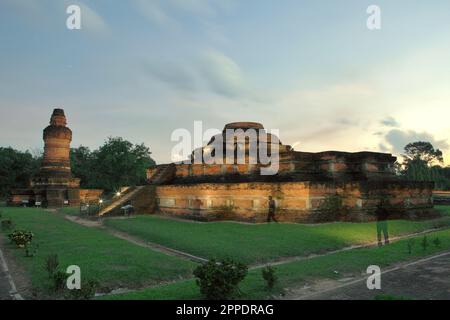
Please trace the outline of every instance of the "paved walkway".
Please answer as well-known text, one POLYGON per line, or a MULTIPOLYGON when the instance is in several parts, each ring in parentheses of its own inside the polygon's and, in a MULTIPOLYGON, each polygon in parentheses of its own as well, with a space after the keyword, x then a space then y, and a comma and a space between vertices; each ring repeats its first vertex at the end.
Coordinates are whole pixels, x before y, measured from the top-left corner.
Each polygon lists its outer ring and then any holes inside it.
POLYGON ((22 300, 21 295, 17 291, 15 284, 11 276, 2 251, 0 247, 0 300, 22 300))
POLYGON ((371 290, 367 289, 366 278, 362 278, 339 286, 335 288, 326 289, 316 293, 308 295, 300 295, 296 299, 311 300, 373 300, 378 295, 386 295, 410 299, 425 300, 450 300, 450 251, 433 256, 382 271, 381 280, 381 290, 371 290))
POLYGON ((11 300, 10 289, 9 280, 8 282, 7 276, 4 271, 0 271, 0 300, 11 300))

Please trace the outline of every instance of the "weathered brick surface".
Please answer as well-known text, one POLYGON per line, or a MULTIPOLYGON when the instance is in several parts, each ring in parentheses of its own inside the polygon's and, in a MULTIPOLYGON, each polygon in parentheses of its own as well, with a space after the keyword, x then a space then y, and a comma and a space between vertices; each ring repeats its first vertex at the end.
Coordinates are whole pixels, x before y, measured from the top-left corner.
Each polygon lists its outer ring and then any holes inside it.
MULTIPOLYGON (((328 183, 294 182, 290 183, 244 183, 224 184, 218 183, 208 184, 174 185, 157 186, 156 195, 159 200, 159 210, 163 213, 184 217, 208 220, 225 219, 232 219, 257 222, 265 221, 268 211, 268 196, 272 195, 276 201, 278 211, 277 215, 280 221, 305 222, 315 222, 314 214, 321 210, 325 199, 330 196, 339 195, 342 200, 343 207, 348 212, 338 219, 347 220, 371 220, 375 218, 371 215, 381 198, 387 195, 374 192, 362 193, 360 184, 355 182, 342 184, 328 183)), ((430 195, 426 188, 411 188, 407 186, 400 188, 394 184, 390 186, 395 191, 388 196, 395 217, 412 209, 426 210, 431 208, 430 195)))
MULTIPOLYGON (((396 159, 390 154, 370 152, 358 152, 354 153, 330 151, 316 153, 296 152, 289 146, 280 143, 270 134, 259 136, 258 142, 268 141, 267 149, 272 151, 275 146, 279 149, 279 165, 277 175, 267 176, 261 174, 262 164, 249 162, 256 159, 249 149, 252 137, 245 135, 247 129, 262 129, 263 125, 251 122, 226 124, 223 133, 213 137, 206 147, 193 154, 190 160, 192 164, 176 164, 174 180, 157 187, 156 194, 161 212, 184 217, 209 220, 222 219, 232 219, 259 222, 265 220, 267 215, 267 198, 272 195, 277 203, 278 216, 281 221, 307 222, 321 220, 348 220, 357 221, 373 219, 373 211, 383 198, 387 200, 393 217, 407 217, 409 212, 420 210, 425 211, 432 208, 432 183, 425 182, 403 181, 394 176, 393 165, 396 159), (204 163, 198 155, 212 148, 212 142, 224 137, 226 129, 242 129, 232 144, 223 145, 225 150, 245 151, 245 164, 238 163, 236 159, 223 158, 223 163, 211 164, 204 163), (339 197, 341 207, 331 212, 327 207, 333 198, 339 197)), ((150 180, 159 171, 151 167, 147 173, 150 180)))

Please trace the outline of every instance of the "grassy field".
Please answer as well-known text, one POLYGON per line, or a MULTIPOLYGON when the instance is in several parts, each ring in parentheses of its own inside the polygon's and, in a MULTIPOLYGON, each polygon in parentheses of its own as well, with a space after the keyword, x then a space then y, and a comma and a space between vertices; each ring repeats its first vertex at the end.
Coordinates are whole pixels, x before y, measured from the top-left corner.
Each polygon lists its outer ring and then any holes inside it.
POLYGON ((66 208, 61 208, 57 210, 63 214, 71 215, 76 216, 80 216, 80 208, 78 207, 64 207, 66 208))
MULTIPOLYGON (((105 225, 145 240, 187 252, 191 254, 210 259, 215 258, 220 259, 229 257, 248 264, 253 264, 276 260, 284 257, 303 256, 330 251, 357 244, 362 244, 376 241, 376 223, 334 223, 318 225, 284 224, 260 224, 256 225, 225 222, 198 223, 178 221, 151 216, 139 216, 129 219, 105 219, 105 225)), ((399 220, 389 221, 389 233, 391 237, 409 234, 437 227, 450 226, 450 207, 439 207, 445 215, 441 218, 428 221, 409 221, 399 220)))
POLYGON ((30 275, 34 288, 41 289, 46 287, 48 283, 47 275, 44 268, 45 258, 51 254, 58 254, 61 266, 65 268, 70 265, 76 265, 80 266, 83 278, 90 279, 96 279, 104 290, 122 287, 133 288, 151 285, 170 280, 177 280, 183 277, 191 276, 195 264, 190 262, 156 252, 130 243, 112 236, 102 230, 84 227, 66 220, 60 215, 38 209, 16 208, 2 208, 4 218, 11 218, 16 225, 15 229, 23 229, 32 231, 35 235, 33 243, 39 243, 38 255, 32 258, 25 257, 23 249, 18 249, 12 244, 7 244, 7 249, 11 250, 18 260, 19 264, 24 266, 30 275))
MULTIPOLYGON (((430 245, 425 251, 420 244, 424 236, 417 236, 411 255, 407 248, 407 240, 402 240, 380 248, 376 247, 351 250, 301 261, 292 262, 276 266, 275 269, 279 282, 274 291, 268 292, 265 288, 265 284, 262 278, 260 269, 251 270, 240 286, 243 299, 264 299, 281 292, 283 288, 291 287, 302 284, 306 280, 321 278, 335 279, 347 275, 358 275, 365 274, 366 268, 370 265, 377 265, 382 268, 397 263, 420 258, 450 249, 450 230, 443 230, 427 235, 430 245), (433 245, 432 241, 437 238, 442 242, 438 247, 433 245)), ((201 299, 198 288, 193 280, 188 280, 176 283, 124 294, 105 296, 100 298, 107 300, 136 299, 201 299)))
MULTIPOLYGON (((9 243, 6 248, 15 255, 19 264, 23 266, 31 278, 34 288, 42 290, 48 286, 48 278, 44 268, 45 258, 50 254, 58 254, 63 268, 73 264, 81 267, 83 278, 99 280, 102 291, 118 288, 138 289, 147 286, 158 286, 121 295, 105 296, 104 299, 201 299, 195 280, 181 280, 191 277, 196 264, 188 261, 158 253, 117 238, 109 234, 105 230, 85 227, 66 220, 61 213, 52 213, 38 209, 16 208, 2 208, 2 219, 11 218, 16 225, 16 229, 25 229, 35 232, 34 242, 39 244, 38 255, 32 258, 24 257, 24 249, 18 249, 9 243), (166 285, 157 285, 168 281, 180 281, 166 285)), ((304 256, 313 253, 322 253, 352 245, 376 241, 376 223, 334 223, 319 225, 281 224, 264 224, 256 225, 227 222, 207 223, 197 223, 171 220, 150 216, 139 216, 131 219, 105 219, 107 225, 140 238, 207 258, 221 258, 230 257, 248 264, 275 260, 283 257, 304 256)), ((320 257, 277 265, 276 270, 279 281, 277 292, 283 288, 300 284, 306 279, 321 278, 335 278, 345 274, 361 274, 370 263, 383 266, 428 255, 438 251, 450 248, 450 229, 428 235, 430 246, 426 251, 422 249, 418 240, 412 254, 407 253, 406 239, 382 248, 357 249, 320 257), (435 247, 431 242, 437 236, 441 241, 441 247, 435 247)), ((436 227, 450 226, 450 207, 438 207, 444 214, 442 218, 428 221, 389 221, 389 230, 391 237, 413 233, 436 227)), ((270 295, 266 290, 259 269, 253 269, 242 284, 243 298, 266 298, 270 295)), ((63 210, 64 214, 71 214, 71 210, 63 210)))

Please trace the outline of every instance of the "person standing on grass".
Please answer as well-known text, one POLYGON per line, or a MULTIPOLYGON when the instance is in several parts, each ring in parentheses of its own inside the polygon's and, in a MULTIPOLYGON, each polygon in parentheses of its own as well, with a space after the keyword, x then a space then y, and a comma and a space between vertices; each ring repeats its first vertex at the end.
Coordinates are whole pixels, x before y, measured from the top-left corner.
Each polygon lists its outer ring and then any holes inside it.
POLYGON ((378 246, 382 246, 383 245, 382 240, 382 233, 384 237, 384 243, 385 245, 389 244, 388 225, 387 221, 388 219, 388 215, 389 215, 387 210, 385 207, 385 202, 383 199, 377 206, 375 213, 376 214, 377 222, 377 232, 378 246))
POLYGON ((271 221, 278 222, 275 216, 276 204, 272 197, 273 196, 269 196, 268 201, 268 205, 269 209, 268 213, 267 222, 270 223, 271 221))

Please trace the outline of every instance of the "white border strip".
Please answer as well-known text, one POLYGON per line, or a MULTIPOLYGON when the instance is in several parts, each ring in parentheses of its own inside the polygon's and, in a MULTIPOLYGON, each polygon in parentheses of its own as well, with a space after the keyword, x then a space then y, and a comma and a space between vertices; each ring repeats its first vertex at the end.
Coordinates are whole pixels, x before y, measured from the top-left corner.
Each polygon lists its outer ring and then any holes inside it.
POLYGON ((0 247, 0 264, 4 272, 9 283, 11 288, 10 293, 11 297, 15 300, 24 300, 22 296, 18 293, 16 286, 13 279, 10 274, 9 271, 7 264, 2 251, 0 247))

